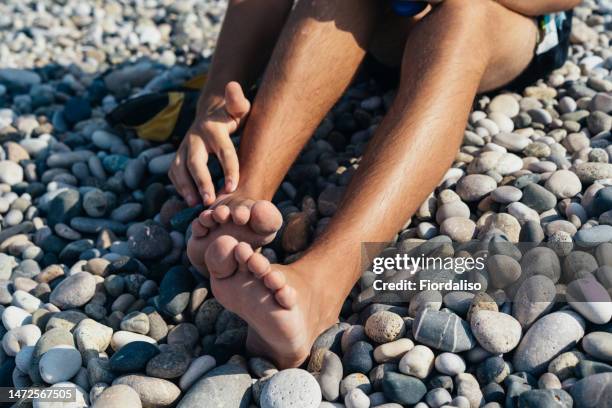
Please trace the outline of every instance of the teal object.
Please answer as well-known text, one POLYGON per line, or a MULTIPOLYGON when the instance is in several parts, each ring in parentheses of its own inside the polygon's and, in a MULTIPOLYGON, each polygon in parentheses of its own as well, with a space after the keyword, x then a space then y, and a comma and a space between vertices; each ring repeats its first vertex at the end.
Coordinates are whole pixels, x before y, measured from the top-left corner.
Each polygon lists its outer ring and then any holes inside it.
POLYGON ((401 16, 413 16, 419 13, 425 9, 427 5, 427 3, 423 1, 403 0, 392 0, 392 6, 395 13, 401 16))

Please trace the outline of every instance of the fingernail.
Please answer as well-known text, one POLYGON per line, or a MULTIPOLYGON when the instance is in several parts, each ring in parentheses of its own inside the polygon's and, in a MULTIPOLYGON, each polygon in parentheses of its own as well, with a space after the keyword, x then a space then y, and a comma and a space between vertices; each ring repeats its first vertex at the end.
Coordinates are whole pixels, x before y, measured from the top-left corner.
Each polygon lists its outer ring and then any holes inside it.
POLYGON ((203 202, 205 205, 208 201, 210 197, 210 195, 208 193, 204 193, 202 197, 203 197, 203 202))
POLYGON ((191 206, 195 205, 195 201, 196 201, 194 196, 190 194, 191 195, 187 195, 186 200, 189 206, 191 206))

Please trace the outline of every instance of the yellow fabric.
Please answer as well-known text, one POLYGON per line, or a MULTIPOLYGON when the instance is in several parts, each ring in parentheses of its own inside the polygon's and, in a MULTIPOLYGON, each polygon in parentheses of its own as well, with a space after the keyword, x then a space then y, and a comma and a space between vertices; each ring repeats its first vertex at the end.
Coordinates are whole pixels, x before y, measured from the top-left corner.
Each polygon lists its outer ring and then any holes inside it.
POLYGON ((182 86, 186 88, 195 89, 193 90, 198 90, 202 89, 206 81, 207 77, 206 73, 202 73, 202 74, 197 75, 184 83, 183 84, 182 86))
POLYGON ((148 140, 159 142, 167 140, 171 135, 175 127, 184 99, 184 94, 177 92, 168 92, 168 106, 162 110, 150 120, 135 128, 139 137, 148 140))

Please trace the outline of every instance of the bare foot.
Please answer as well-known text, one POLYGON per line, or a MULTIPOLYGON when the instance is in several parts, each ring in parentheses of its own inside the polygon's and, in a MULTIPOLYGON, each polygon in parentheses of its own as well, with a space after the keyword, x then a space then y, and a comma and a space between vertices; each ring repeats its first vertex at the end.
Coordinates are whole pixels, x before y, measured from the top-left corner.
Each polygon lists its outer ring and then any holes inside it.
POLYGON ((207 271, 204 256, 210 244, 219 236, 228 235, 247 243, 254 248, 258 248, 271 242, 282 224, 282 217, 279 211, 271 202, 264 200, 253 200, 238 192, 220 196, 210 209, 203 211, 196 220, 192 221, 192 235, 187 246, 187 253, 192 264, 203 274, 207 271))
POLYGON ((336 322, 343 300, 343 294, 338 292, 331 296, 324 296, 325 281, 320 290, 313 285, 314 280, 308 272, 293 266, 271 265, 263 255, 257 253, 246 243, 229 236, 221 236, 209 245, 205 255, 205 260, 210 274, 212 291, 218 301, 227 309, 237 314, 249 324, 247 348, 256 355, 263 355, 275 362, 279 368, 296 367, 303 363, 308 356, 312 345, 318 335, 336 322))

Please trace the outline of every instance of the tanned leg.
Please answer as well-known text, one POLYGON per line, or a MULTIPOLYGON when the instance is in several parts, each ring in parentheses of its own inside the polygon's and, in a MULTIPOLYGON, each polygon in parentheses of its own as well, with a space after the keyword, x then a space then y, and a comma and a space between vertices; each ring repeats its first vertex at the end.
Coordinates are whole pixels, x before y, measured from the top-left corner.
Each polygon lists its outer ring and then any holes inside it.
MULTIPOLYGON (((488 0, 446 0, 421 20, 409 34, 403 57, 401 82, 393 105, 376 132, 347 191, 346 196, 325 232, 299 260, 290 265, 270 265, 259 257, 250 262, 251 252, 242 244, 226 236, 213 243, 207 255, 214 270, 211 279, 213 291, 221 303, 241 316, 249 323, 248 347, 255 353, 266 355, 282 367, 296 366, 304 361, 315 338, 337 319, 343 301, 360 275, 360 247, 363 242, 389 241, 437 184, 451 163, 460 144, 465 124, 474 98, 478 91, 494 88, 510 81, 524 69, 532 58, 536 36, 536 28, 533 21, 488 0)), ((263 153, 262 165, 273 162, 278 149, 268 146, 272 151, 263 153)), ((304 92, 303 84, 295 84, 297 92, 304 92)))
POLYGON ((188 245, 188 254, 191 261, 200 271, 205 271, 204 254, 211 243, 220 235, 230 235, 257 248, 271 242, 281 225, 282 219, 277 209, 269 202, 293 162, 320 122, 350 83, 364 56, 368 38, 378 22, 380 8, 375 0, 341 0, 329 1, 301 0, 291 14, 278 41, 263 78, 241 139, 239 152, 240 178, 238 188, 234 193, 220 196, 211 209, 204 211, 192 225, 193 236, 188 245))

